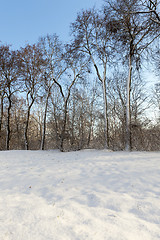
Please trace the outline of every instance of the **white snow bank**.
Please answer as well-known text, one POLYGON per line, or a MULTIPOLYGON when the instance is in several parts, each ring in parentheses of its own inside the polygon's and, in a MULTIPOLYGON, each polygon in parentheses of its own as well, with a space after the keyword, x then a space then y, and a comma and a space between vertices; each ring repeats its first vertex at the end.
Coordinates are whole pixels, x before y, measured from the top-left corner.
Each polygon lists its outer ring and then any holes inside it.
POLYGON ((160 153, 147 153, 135 152, 131 153, 121 152, 112 152, 91 150, 66 153, 61 153, 57 151, 16 151, 0 152, 0 239, 4 240, 160 240, 160 153))

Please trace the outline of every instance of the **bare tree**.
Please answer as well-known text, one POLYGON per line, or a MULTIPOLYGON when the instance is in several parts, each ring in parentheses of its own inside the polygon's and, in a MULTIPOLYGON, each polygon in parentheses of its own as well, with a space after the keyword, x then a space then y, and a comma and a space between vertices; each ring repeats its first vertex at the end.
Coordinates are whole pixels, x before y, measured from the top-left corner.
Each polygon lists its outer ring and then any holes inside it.
POLYGON ((38 96, 38 92, 40 91, 41 81, 43 73, 43 67, 44 65, 43 56, 38 45, 34 44, 35 45, 28 45, 24 48, 22 48, 20 52, 21 60, 21 77, 24 83, 24 90, 26 94, 27 110, 24 132, 25 145, 25 149, 28 150, 29 149, 28 134, 28 130, 30 117, 31 109, 35 101, 38 96))
POLYGON ((139 68, 140 64, 140 60, 144 51, 158 36, 156 34, 155 38, 150 38, 152 31, 153 27, 148 18, 144 19, 142 15, 132 14, 139 9, 139 0, 131 0, 129 1, 123 0, 117 1, 112 2, 108 2, 109 8, 106 8, 106 15, 109 11, 112 15, 112 28, 111 30, 117 38, 117 44, 123 53, 123 58, 128 57, 128 79, 126 85, 126 90, 127 88, 126 95, 126 139, 125 150, 131 150, 131 108, 130 103, 131 97, 130 92, 131 94, 131 87, 133 67, 139 68))
POLYGON ((12 99, 11 119, 11 130, 12 128, 11 134, 11 138, 10 145, 12 149, 24 149, 23 131, 25 118, 25 113, 24 109, 25 103, 24 105, 25 101, 24 98, 20 96, 19 92, 17 92, 17 93, 12 99))
POLYGON ((1 139, 1 134, 3 121, 4 109, 4 104, 5 90, 5 83, 2 72, 0 74, 0 137, 1 139))
POLYGON ((104 126, 105 142, 104 147, 107 148, 109 147, 109 142, 108 119, 108 115, 107 96, 106 92, 107 70, 107 65, 109 60, 113 55, 113 51, 110 31, 108 29, 108 25, 109 21, 108 17, 101 12, 99 13, 93 9, 94 10, 89 10, 83 11, 79 13, 76 20, 72 25, 72 32, 75 39, 75 48, 78 48, 78 50, 88 55, 89 55, 90 59, 96 72, 98 78, 102 85, 103 90, 104 106, 104 116, 105 122, 104 126))
POLYGON ((15 51, 11 51, 9 47, 10 46, 4 45, 6 46, 0 46, 0 67, 1 87, 1 123, 2 125, 3 109, 3 100, 5 95, 8 103, 7 110, 6 133, 7 131, 6 140, 6 149, 9 150, 10 146, 11 131, 10 126, 11 111, 12 103, 12 99, 14 94, 18 89, 19 85, 17 81, 18 81, 18 70, 19 72, 18 63, 17 52, 15 51), (2 86, 3 84, 3 88, 2 86))
POLYGON ((146 14, 148 15, 150 20, 155 23, 155 24, 160 26, 160 3, 156 0, 140 0, 140 7, 142 7, 138 10, 132 12, 130 13, 137 14, 141 14, 146 15, 146 14))
MULTIPOLYGON (((126 93, 127 91, 126 86, 127 78, 126 74, 127 70, 121 71, 118 72, 116 70, 113 75, 110 79, 108 93, 109 91, 109 103, 111 104, 111 108, 112 114, 109 114, 113 117, 109 120, 113 125, 112 131, 114 132, 110 135, 112 135, 113 143, 113 149, 117 149, 119 148, 124 149, 125 145, 125 140, 126 118, 126 93), (116 138, 121 140, 116 142, 116 138)), ((142 143, 139 142, 140 138, 141 138, 138 132, 142 127, 145 116, 145 112, 149 107, 148 101, 147 100, 148 96, 146 93, 145 82, 143 81, 138 73, 134 72, 132 76, 132 80, 130 100, 131 128, 131 148, 133 147, 135 150, 137 146, 135 141, 133 140, 137 137, 135 136, 136 134, 139 139, 136 143, 139 143, 139 147, 142 147, 142 143)))
POLYGON ((44 94, 45 102, 45 106, 43 122, 42 138, 41 143, 41 150, 44 150, 45 143, 46 123, 48 106, 48 102, 50 97, 53 86, 57 81, 57 84, 59 80, 63 74, 66 70, 66 64, 64 63, 63 52, 63 46, 58 37, 55 33, 54 35, 48 35, 45 37, 40 39, 39 43, 40 43, 42 54, 43 52, 43 58, 46 64, 45 66, 45 70, 43 78, 43 86, 45 91, 44 94))
POLYGON ((61 151, 64 151, 64 141, 66 137, 66 127, 68 115, 68 106, 71 93, 71 91, 74 85, 78 80, 82 79, 85 74, 87 70, 88 63, 88 59, 86 59, 82 53, 78 53, 73 50, 72 48, 73 47, 68 45, 67 47, 66 45, 66 51, 64 55, 65 61, 67 65, 67 69, 62 79, 61 77, 61 82, 56 80, 54 77, 53 80, 57 86, 61 95, 63 101, 62 120, 62 124, 60 136, 60 142, 59 147, 61 151))

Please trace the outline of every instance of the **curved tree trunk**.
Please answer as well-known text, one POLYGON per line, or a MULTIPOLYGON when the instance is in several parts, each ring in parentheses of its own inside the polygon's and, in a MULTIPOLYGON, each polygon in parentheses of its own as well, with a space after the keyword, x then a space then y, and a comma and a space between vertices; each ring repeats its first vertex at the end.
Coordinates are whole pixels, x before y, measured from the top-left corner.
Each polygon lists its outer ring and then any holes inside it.
POLYGON ((98 79, 99 79, 102 84, 103 93, 104 107, 104 136, 105 141, 104 142, 104 148, 107 149, 109 148, 109 132, 108 115, 108 105, 107 100, 106 83, 106 71, 107 59, 103 61, 104 70, 103 73, 103 79, 101 76, 99 72, 98 66, 96 64, 90 51, 89 52, 90 56, 92 60, 93 64, 97 74, 98 79))
POLYGON ((28 136, 28 129, 30 114, 30 107, 27 112, 27 116, 25 128, 24 134, 25 144, 25 150, 28 150, 29 149, 28 136))
POLYGON ((32 101, 28 108, 26 122, 24 133, 25 146, 25 150, 29 150, 29 146, 28 135, 28 130, 29 124, 30 114, 31 108, 34 102, 34 100, 32 100, 32 101))

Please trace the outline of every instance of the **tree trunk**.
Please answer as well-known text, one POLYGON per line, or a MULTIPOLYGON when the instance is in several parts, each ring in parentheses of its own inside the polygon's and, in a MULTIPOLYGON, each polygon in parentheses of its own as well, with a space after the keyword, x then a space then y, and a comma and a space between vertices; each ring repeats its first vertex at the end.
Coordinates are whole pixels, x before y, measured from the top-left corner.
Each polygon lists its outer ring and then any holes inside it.
MULTIPOLYGON (((3 117, 3 96, 0 96, 0 102, 1 100, 0 105, 1 103, 0 108, 0 142, 2 142, 1 137, 2 139, 2 132, 1 134, 2 129, 3 117)), ((2 149, 2 145, 0 143, 0 151, 2 149)))
POLYGON ((130 97, 131 87, 131 83, 132 67, 132 57, 130 53, 129 58, 129 70, 127 82, 127 88, 126 105, 126 135, 125 150, 127 151, 131 151, 131 120, 130 103, 130 97))
POLYGON ((58 122, 56 114, 56 107, 54 103, 54 101, 51 95, 51 99, 53 107, 53 113, 55 124, 54 126, 56 135, 56 147, 59 148, 59 131, 58 122))
POLYGON ((10 148, 10 135, 11 131, 10 128, 10 117, 11 103, 11 97, 9 94, 8 99, 9 103, 7 111, 7 127, 6 131, 7 129, 6 143, 6 150, 9 150, 10 148))
POLYGON ((65 101, 64 113, 64 117, 62 129, 60 141, 60 151, 62 151, 63 153, 64 149, 64 145, 65 133, 66 129, 67 115, 67 107, 68 101, 65 101))
POLYGON ((18 119, 15 111, 15 121, 17 136, 17 146, 16 146, 18 150, 20 147, 20 137, 19 124, 20 124, 19 117, 18 119))
POLYGON ((92 116, 91 117, 89 127, 89 131, 88 135, 87 146, 89 149, 91 139, 92 127, 93 123, 92 116))
POLYGON ((0 102, 1 100, 0 105, 0 138, 1 136, 2 125, 3 115, 3 96, 0 96, 0 102))
POLYGON ((79 150, 83 149, 84 141, 84 125, 83 110, 83 99, 82 101, 82 105, 80 117, 80 126, 79 133, 80 139, 79 146, 79 150))
POLYGON ((104 136, 105 140, 104 144, 104 148, 107 149, 109 148, 109 138, 108 123, 108 119, 107 106, 108 108, 107 104, 107 100, 106 87, 106 78, 104 78, 103 81, 103 91, 104 107, 104 121, 105 119, 104 128, 104 136))
POLYGON ((98 78, 102 84, 103 91, 104 107, 104 121, 105 119, 104 126, 104 136, 105 140, 104 144, 104 148, 107 149, 109 148, 109 134, 108 117, 108 106, 107 101, 106 84, 106 65, 107 61, 104 61, 103 63, 104 67, 103 76, 103 80, 100 75, 99 70, 94 60, 92 54, 91 56, 91 52, 90 54, 91 58, 95 68, 97 75, 98 78))
POLYGON ((28 127, 29 123, 30 111, 30 107, 27 112, 27 116, 25 128, 24 134, 25 142, 25 150, 28 150, 29 149, 28 138, 28 127))
POLYGON ((41 146, 41 150, 44 150, 45 142, 46 127, 46 117, 47 115, 48 101, 50 93, 49 91, 48 93, 45 106, 44 118, 43 123, 43 130, 42 135, 41 146))
POLYGON ((93 124, 93 109, 94 97, 95 97, 93 94, 93 98, 91 104, 90 113, 90 117, 89 130, 87 143, 87 147, 89 147, 90 143, 92 130, 93 124))
POLYGON ((71 148, 74 144, 74 137, 75 139, 74 134, 74 129, 75 115, 76 111, 75 106, 75 99, 73 99, 73 107, 72 116, 71 129, 71 140, 70 144, 71 142, 71 148))
POLYGON ((54 115, 55 125, 56 139, 56 147, 59 148, 59 131, 57 119, 55 107, 54 105, 54 115))
POLYGON ((25 145, 25 150, 28 150, 29 148, 28 135, 28 131, 29 121, 31 108, 34 102, 34 100, 32 100, 32 101, 28 108, 26 122, 24 133, 25 145))

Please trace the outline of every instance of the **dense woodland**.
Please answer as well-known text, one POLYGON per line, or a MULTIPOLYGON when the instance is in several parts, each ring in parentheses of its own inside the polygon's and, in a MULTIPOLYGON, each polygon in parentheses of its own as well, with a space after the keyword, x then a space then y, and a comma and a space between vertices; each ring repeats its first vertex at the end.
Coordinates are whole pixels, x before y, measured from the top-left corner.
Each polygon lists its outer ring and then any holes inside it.
POLYGON ((160 83, 155 84, 152 89, 146 85, 144 74, 148 67, 158 76, 160 75, 160 23, 159 0, 116 0, 112 1, 105 1, 101 9, 90 9, 79 12, 75 21, 71 25, 71 41, 63 43, 56 34, 41 37, 35 44, 26 46, 14 51, 11 46, 1 43, 0 48, 0 150, 19 149, 51 149, 58 148, 62 151, 75 150, 86 148, 106 148, 114 150, 160 150, 160 83))

